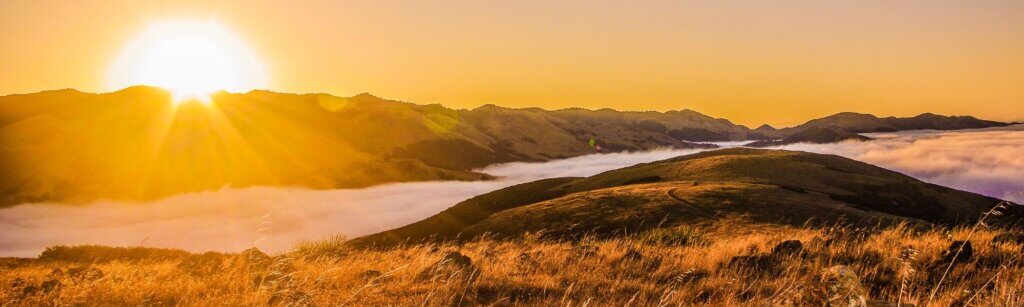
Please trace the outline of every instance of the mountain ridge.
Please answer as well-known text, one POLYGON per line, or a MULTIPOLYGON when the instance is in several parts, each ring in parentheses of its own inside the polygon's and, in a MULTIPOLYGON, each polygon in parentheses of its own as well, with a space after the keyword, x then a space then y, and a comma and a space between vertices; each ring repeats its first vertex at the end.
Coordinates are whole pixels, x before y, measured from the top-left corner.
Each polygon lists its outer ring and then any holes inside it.
MULTIPOLYGON (((688 109, 664 112, 611 110, 515 108, 486 105, 472 109, 451 109, 438 104, 423 105, 386 99, 365 93, 346 98, 320 93, 290 94, 257 89, 244 93, 214 92, 209 104, 187 103, 175 106, 168 91, 150 86, 134 86, 114 92, 95 94, 70 89, 0 96, 0 171, 10 175, 0 179, 0 207, 28 201, 85 201, 102 198, 123 199, 152 199, 177 193, 216 189, 228 184, 238 187, 257 185, 298 186, 320 189, 362 187, 379 183, 427 180, 475 180, 491 178, 471 170, 495 163, 560 159, 601 152, 638 151, 660 148, 713 148, 709 142, 780 139, 800 131, 797 127, 774 130, 763 127, 754 130, 688 109), (380 172, 370 171, 369 165, 383 168, 380 172)), ((953 125, 967 126, 1004 124, 965 117, 920 116, 914 120, 870 118, 868 122, 895 121, 902 127, 953 125)))
MULTIPOLYGON (((455 108, 444 106, 439 103, 430 103, 424 104, 408 101, 383 98, 366 91, 350 96, 341 96, 334 94, 322 92, 312 92, 296 93, 282 92, 265 89, 253 89, 245 92, 229 92, 221 90, 214 93, 240 94, 261 93, 305 96, 306 95, 326 95, 338 98, 347 98, 370 97, 381 100, 418 105, 439 105, 446 108, 459 111, 473 111, 480 108, 495 107, 511 110, 525 110, 550 112, 579 110, 592 112, 611 111, 619 113, 655 113, 660 114, 677 113, 686 113, 690 112, 727 122, 737 126, 742 126, 750 130, 775 130, 798 129, 802 126, 806 126, 817 120, 838 116, 855 115, 867 115, 879 120, 903 120, 926 116, 949 118, 960 118, 970 120, 977 120, 996 125, 1004 125, 1024 123, 1020 121, 1005 122, 982 120, 970 115, 941 115, 930 112, 926 112, 910 117, 887 116, 881 117, 868 113, 862 113, 850 111, 843 111, 819 118, 809 120, 801 124, 789 127, 777 128, 770 124, 762 124, 753 129, 741 124, 735 124, 726 118, 717 118, 705 115, 695 110, 687 109, 659 111, 653 110, 620 110, 609 108, 589 109, 582 107, 571 107, 555 109, 547 109, 539 107, 509 107, 501 106, 491 103, 487 103, 476 107, 464 108, 455 108)), ((110 94, 141 89, 163 91, 168 91, 158 87, 146 85, 134 85, 118 90, 107 92, 94 92, 84 91, 74 88, 54 89, 23 93, 12 93, 0 95, 0 99, 19 96, 28 96, 41 94, 67 92, 90 95, 101 95, 110 94)), ((850 131, 858 133, 867 133, 867 131, 850 131)), ((899 131, 913 129, 900 129, 899 131)), ((967 129, 967 127, 955 129, 967 129)), ((885 131, 872 131, 876 132, 887 132, 885 131)))

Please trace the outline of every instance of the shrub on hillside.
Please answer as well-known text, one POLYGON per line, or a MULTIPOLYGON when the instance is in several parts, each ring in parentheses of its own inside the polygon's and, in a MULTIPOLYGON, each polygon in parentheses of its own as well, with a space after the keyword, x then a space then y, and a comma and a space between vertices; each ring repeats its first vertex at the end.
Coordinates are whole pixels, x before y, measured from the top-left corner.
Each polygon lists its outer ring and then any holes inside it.
POLYGON ((138 247, 116 247, 92 245, 70 246, 59 245, 50 247, 43 251, 38 259, 47 260, 53 260, 79 262, 95 262, 124 261, 153 260, 164 260, 181 259, 187 257, 192 254, 182 250, 173 249, 138 247))

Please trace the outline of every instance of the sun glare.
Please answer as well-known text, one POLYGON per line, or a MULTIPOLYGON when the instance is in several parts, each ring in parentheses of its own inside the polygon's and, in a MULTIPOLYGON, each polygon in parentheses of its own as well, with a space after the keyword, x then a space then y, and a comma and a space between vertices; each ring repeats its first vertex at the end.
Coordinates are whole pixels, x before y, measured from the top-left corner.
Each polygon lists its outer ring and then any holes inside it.
POLYGON ((172 92, 175 103, 193 100, 209 103, 211 93, 220 90, 235 92, 241 92, 265 86, 263 67, 249 49, 234 35, 216 23, 208 22, 183 21, 156 24, 149 27, 127 46, 112 68, 110 78, 111 88, 118 89, 135 85, 150 85, 164 88, 172 92))

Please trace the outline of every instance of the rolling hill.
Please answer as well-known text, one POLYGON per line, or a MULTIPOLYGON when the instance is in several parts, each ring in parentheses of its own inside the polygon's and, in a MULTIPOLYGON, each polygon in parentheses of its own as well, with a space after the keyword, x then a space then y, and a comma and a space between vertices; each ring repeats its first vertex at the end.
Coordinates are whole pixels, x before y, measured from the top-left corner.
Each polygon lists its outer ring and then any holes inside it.
POLYGON ((948 224, 974 221, 986 210, 996 205, 1000 200, 923 182, 902 174, 843 157, 792 151, 732 148, 704 152, 615 170, 584 178, 557 178, 522 184, 469 199, 425 220, 389 231, 354 239, 349 244, 356 246, 387 246, 400 243, 475 237, 484 234, 500 237, 517 237, 526 233, 541 232, 558 237, 586 234, 611 235, 625 231, 633 232, 655 227, 667 227, 720 220, 725 217, 736 217, 763 224, 804 225, 808 223, 828 224, 841 221, 861 225, 893 224, 904 222, 915 224, 948 224))
POLYGON ((471 170, 495 163, 518 161, 541 161, 579 156, 596 152, 633 151, 667 147, 681 148, 716 147, 702 142, 780 139, 804 131, 806 127, 824 125, 851 132, 930 127, 940 129, 1002 124, 965 117, 920 116, 913 119, 878 119, 867 115, 848 120, 838 115, 793 128, 780 129, 764 126, 754 130, 690 110, 662 112, 625 112, 606 109, 596 110, 570 109, 550 111, 536 108, 512 109, 489 105, 470 110, 455 110, 434 104, 422 105, 384 99, 367 94, 345 97, 322 94, 293 94, 258 91, 243 93, 215 92, 208 106, 197 103, 174 105, 168 92, 158 88, 137 86, 110 93, 97 94, 63 90, 0 97, 0 173, 0 206, 46 201, 85 201, 97 199, 151 199, 179 193, 216 189, 226 186, 300 186, 318 189, 363 187, 388 182, 439 180, 480 180, 492 177, 471 170))

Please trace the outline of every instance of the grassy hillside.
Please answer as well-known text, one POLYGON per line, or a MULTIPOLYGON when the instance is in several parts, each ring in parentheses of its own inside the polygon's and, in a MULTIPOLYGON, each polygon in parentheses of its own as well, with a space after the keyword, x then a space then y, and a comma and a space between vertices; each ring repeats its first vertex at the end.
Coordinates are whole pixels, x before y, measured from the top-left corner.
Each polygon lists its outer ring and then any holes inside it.
POLYGON ((698 224, 728 217, 743 217, 755 223, 793 225, 843 223, 866 225, 905 223, 924 225, 970 223, 1000 200, 926 183, 904 175, 868 164, 837 156, 788 151, 734 148, 710 151, 614 170, 586 178, 551 179, 503 189, 468 200, 423 221, 393 230, 352 240, 350 244, 357 246, 377 246, 426 240, 466 239, 486 234, 501 237, 518 237, 528 233, 543 232, 552 237, 571 237, 587 234, 608 236, 654 228, 698 224))
POLYGON ((450 306, 489 305, 508 306, 565 305, 729 305, 762 306, 776 305, 833 306, 849 304, 939 306, 984 305, 1018 306, 1024 303, 1020 285, 1024 283, 1024 266, 1021 261, 1022 233, 997 229, 943 228, 926 231, 900 226, 888 228, 834 227, 813 229, 751 224, 743 220, 724 220, 710 226, 669 228, 604 239, 585 237, 575 241, 548 241, 532 236, 519 240, 480 239, 462 244, 413 244, 382 250, 347 249, 337 241, 306 244, 281 255, 267 256, 253 250, 240 254, 192 254, 171 250, 128 248, 76 247, 55 248, 38 259, 0 259, 0 302, 13 306, 62 305, 412 305, 450 306), (956 240, 970 240, 972 248, 952 257, 949 250, 956 240))

